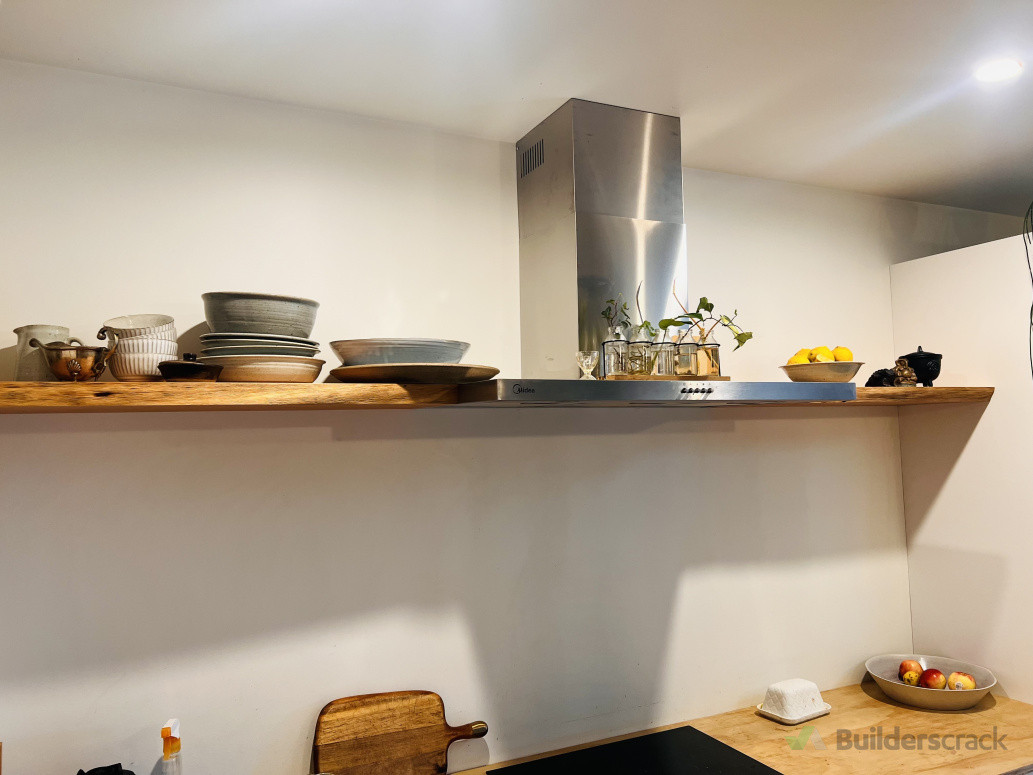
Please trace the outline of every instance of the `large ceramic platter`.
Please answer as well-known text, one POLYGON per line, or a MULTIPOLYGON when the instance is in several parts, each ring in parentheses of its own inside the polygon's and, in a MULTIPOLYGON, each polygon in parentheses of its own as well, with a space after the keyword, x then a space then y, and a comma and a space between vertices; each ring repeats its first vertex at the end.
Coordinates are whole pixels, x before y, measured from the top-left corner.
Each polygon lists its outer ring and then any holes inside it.
POLYGON ((219 382, 267 382, 312 383, 317 378, 325 361, 313 358, 273 355, 233 355, 229 356, 211 356, 199 357, 197 361, 205 364, 223 366, 219 377, 219 382))
POLYGON ((495 367, 467 364, 412 363, 404 364, 378 364, 354 366, 344 366, 332 369, 330 373, 341 382, 385 383, 454 384, 483 381, 493 378, 500 372, 495 367))
POLYGON ((318 346, 318 342, 314 340, 298 337, 282 335, 245 332, 212 332, 199 335, 199 339, 207 344, 216 341, 244 340, 248 343, 287 343, 312 346, 318 346))

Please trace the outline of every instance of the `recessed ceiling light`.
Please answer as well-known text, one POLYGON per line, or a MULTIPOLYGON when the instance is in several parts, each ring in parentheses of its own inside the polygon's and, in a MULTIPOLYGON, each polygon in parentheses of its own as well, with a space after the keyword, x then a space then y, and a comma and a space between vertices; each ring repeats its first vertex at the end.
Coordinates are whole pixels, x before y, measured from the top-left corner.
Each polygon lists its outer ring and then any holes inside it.
POLYGON ((1017 77, 1023 71, 1023 63, 1017 59, 1007 58, 987 61, 977 66, 974 73, 976 79, 985 82, 995 82, 1007 80, 1017 77))

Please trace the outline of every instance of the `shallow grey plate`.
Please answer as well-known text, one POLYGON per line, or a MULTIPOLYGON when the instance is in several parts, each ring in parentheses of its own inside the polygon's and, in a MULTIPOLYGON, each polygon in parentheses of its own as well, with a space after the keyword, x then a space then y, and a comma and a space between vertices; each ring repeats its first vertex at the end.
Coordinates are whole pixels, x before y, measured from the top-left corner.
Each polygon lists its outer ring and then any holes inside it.
POLYGON ((201 354, 207 356, 256 355, 285 355, 290 356, 313 357, 318 353, 318 348, 314 347, 295 345, 286 345, 260 344, 259 345, 221 346, 206 347, 201 350, 201 354))
POLYGON ((314 340, 299 337, 243 332, 214 332, 199 335, 199 339, 207 345, 214 346, 220 346, 223 342, 227 347, 231 342, 235 345, 240 344, 294 344, 319 347, 319 343, 314 340))
POLYGON ((911 706, 934 710, 959 710, 975 706, 996 684, 996 678, 990 670, 974 664, 944 657, 909 654, 887 654, 873 657, 866 661, 865 666, 883 692, 892 699, 911 706), (940 670, 945 677, 956 671, 968 673, 976 680, 977 689, 969 690, 933 689, 904 684, 897 676, 900 662, 912 659, 918 661, 924 669, 934 668, 940 670))
POLYGON ((488 366, 465 364, 410 363, 406 364, 379 364, 355 366, 344 366, 332 369, 330 373, 341 382, 388 383, 448 384, 456 384, 489 380, 499 373, 499 369, 488 366))
POLYGON ((381 364, 443 364, 458 363, 469 348, 469 343, 455 340, 423 339, 378 338, 372 339, 337 340, 329 344, 345 366, 381 364))

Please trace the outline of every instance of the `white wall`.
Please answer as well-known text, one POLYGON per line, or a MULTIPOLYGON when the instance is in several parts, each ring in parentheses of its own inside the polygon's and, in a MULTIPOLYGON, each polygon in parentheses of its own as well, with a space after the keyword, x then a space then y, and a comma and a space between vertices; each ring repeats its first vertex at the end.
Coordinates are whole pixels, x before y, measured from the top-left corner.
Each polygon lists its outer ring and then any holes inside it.
POLYGON ((0 62, 0 176, 0 243, 3 247, 4 323, 58 322, 90 340, 105 318, 137 312, 163 312, 176 317, 181 333, 204 321, 199 295, 208 290, 254 290, 308 296, 322 303, 313 337, 319 341, 370 336, 427 336, 471 340, 470 361, 492 363, 513 374, 519 369, 515 176, 510 152, 499 145, 396 124, 48 68, 0 62), (52 273, 62 272, 59 293, 52 273))
MULTIPOLYGON (((443 694, 453 724, 483 717, 492 729, 488 739, 455 747, 454 768, 756 703, 769 682, 802 674, 829 688, 858 679, 867 655, 911 647, 896 412, 876 409, 604 410, 442 410, 418 412, 0 417, 0 474, 5 509, 0 525, 0 731, 10 775, 68 771, 118 760, 145 774, 156 758, 160 723, 179 715, 191 773, 305 773, 315 713, 334 696, 403 688, 431 688, 443 694)), ((302 293, 322 300, 316 338, 422 333, 473 340, 472 358, 517 373, 517 253, 511 148, 416 128, 42 68, 0 64, 0 263, 4 292, 0 329, 30 322, 64 322, 86 337, 110 314, 167 310, 187 329, 200 322, 202 290, 244 288, 302 293), (45 283, 56 272, 74 281, 45 283)), ((851 343, 872 362, 892 355, 887 267, 921 236, 889 227, 878 215, 899 205, 816 189, 689 172, 690 241, 699 291, 739 307, 759 338, 727 362, 735 377, 780 377, 774 366, 803 343, 851 343)))
POLYGON ((1003 693, 1028 702, 1033 701, 1033 682, 1028 669, 1033 630, 1033 568, 1028 557, 1033 540, 1033 496, 1029 484, 1029 462, 1033 457, 1033 383, 1029 361, 1030 283, 1021 236, 896 265, 892 270, 895 344, 899 355, 920 346, 943 355, 942 385, 993 385, 997 391, 987 406, 914 407, 901 412, 900 423, 915 647, 919 652, 951 656, 987 666, 997 674, 1003 693))
MULTIPOLYGON (((721 310, 738 309, 745 329, 754 331, 757 338, 733 355, 729 337, 722 339, 724 371, 737 379, 762 380, 784 378, 778 366, 803 347, 848 345, 856 359, 880 368, 893 358, 888 264, 1018 234, 1023 224, 1020 218, 904 201, 815 187, 687 169, 684 176, 690 286, 696 298, 706 294, 721 310)), ((862 372, 864 379, 874 368, 866 367, 862 372)))

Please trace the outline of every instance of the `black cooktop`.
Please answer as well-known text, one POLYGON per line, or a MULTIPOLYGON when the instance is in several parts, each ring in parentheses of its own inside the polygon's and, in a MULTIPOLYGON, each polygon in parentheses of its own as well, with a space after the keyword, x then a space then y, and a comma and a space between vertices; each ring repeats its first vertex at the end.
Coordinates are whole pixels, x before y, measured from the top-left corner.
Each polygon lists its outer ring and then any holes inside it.
POLYGON ((505 775, 634 775, 693 775, 700 772, 715 775, 779 775, 778 772, 690 726, 686 726, 558 755, 535 761, 489 770, 487 774, 498 773, 505 775))

